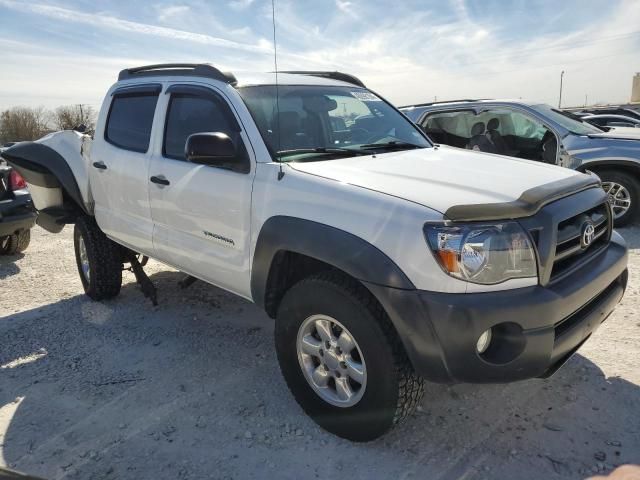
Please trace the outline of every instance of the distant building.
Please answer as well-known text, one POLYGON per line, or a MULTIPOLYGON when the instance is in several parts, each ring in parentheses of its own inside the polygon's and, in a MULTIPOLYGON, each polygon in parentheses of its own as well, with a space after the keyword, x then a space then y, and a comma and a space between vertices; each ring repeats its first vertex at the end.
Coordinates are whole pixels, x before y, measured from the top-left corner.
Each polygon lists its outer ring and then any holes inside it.
POLYGON ((635 75, 633 79, 632 92, 631 99, 631 103, 640 103, 640 72, 635 75))

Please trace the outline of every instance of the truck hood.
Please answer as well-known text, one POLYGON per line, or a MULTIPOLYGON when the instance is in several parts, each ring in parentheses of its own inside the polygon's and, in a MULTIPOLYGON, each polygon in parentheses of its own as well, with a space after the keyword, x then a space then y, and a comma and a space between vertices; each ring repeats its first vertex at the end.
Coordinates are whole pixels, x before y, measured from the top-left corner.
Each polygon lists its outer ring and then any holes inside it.
POLYGON ((577 191, 572 185, 598 182, 588 176, 572 170, 537 162, 452 148, 429 148, 323 161, 292 163, 288 164, 296 170, 405 199, 438 211, 453 219, 467 219, 463 213, 456 218, 449 214, 461 207, 472 207, 482 219, 499 218, 501 214, 511 218, 524 216, 533 209, 540 207, 540 192, 547 200, 577 191), (495 205, 504 206, 516 206, 516 209, 494 209, 495 205), (536 189, 534 197, 526 195, 536 189), (487 215, 480 214, 483 209, 487 215))

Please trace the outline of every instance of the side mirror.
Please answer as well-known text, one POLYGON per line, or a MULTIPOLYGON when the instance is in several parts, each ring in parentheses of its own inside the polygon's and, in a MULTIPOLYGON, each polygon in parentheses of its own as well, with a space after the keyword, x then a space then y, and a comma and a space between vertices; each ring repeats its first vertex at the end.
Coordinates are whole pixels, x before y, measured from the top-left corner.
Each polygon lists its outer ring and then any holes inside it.
POLYGON ((206 133, 197 133, 190 135, 187 139, 185 147, 185 157, 190 162, 208 165, 218 165, 233 162, 237 157, 237 150, 232 140, 227 134, 220 132, 208 132, 206 133))

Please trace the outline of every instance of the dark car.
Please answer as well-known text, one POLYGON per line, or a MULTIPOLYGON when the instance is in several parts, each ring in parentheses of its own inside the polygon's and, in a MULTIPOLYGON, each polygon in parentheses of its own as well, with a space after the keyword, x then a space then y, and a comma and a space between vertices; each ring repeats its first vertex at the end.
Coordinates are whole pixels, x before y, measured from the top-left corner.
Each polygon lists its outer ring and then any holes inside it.
POLYGON ((603 114, 593 115, 589 114, 587 115, 581 116, 581 120, 585 121, 605 130, 606 131, 613 127, 621 127, 640 128, 640 119, 633 118, 629 116, 609 114, 603 114))
POLYGON ((26 183, 19 173, 13 169, 0 158, 0 255, 12 255, 25 251, 30 241, 30 229, 34 226, 37 217, 26 183))
POLYGON ((622 106, 609 106, 605 107, 588 107, 564 109, 562 110, 572 113, 581 117, 589 115, 619 115, 640 120, 640 111, 635 109, 622 106))
POLYGON ((461 100, 447 102, 437 102, 401 107, 400 110, 423 129, 433 141, 440 144, 548 163, 578 170, 595 172, 601 179, 603 187, 607 193, 617 227, 633 221, 640 212, 640 130, 633 128, 613 128, 606 132, 571 113, 543 104, 518 100, 461 100))

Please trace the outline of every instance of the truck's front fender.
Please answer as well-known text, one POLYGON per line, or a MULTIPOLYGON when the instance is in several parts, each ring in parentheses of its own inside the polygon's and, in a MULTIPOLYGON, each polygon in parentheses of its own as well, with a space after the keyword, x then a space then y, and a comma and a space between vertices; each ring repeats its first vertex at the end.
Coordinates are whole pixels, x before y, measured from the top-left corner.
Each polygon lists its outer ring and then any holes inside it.
POLYGON ((304 255, 332 266, 361 281, 401 289, 416 289, 413 284, 396 264, 385 254, 376 247, 363 239, 340 229, 313 221, 287 216, 275 216, 268 219, 263 225, 258 237, 254 255, 251 279, 251 289, 253 301, 260 306, 265 306, 265 294, 273 261, 279 251, 286 251, 304 255))

